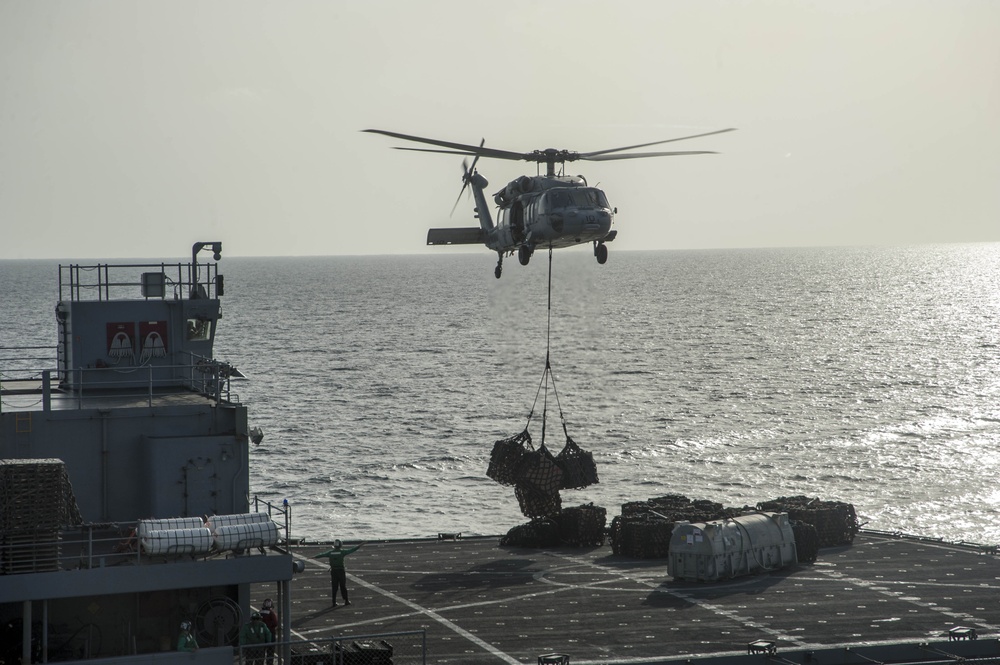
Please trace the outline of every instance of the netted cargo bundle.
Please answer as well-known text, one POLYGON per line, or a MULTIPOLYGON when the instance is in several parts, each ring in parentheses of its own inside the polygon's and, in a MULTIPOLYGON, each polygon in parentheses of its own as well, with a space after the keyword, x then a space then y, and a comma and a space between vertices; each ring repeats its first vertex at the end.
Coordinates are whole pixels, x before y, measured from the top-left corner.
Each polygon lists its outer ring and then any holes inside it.
POLYGON ((543 443, 538 449, 527 453, 523 456, 516 472, 516 485, 520 487, 527 487, 541 494, 550 495, 559 491, 563 471, 557 464, 554 457, 548 450, 543 443))
POLYGON ((647 501, 633 501, 622 504, 621 509, 621 515, 624 517, 629 517, 643 515, 649 512, 653 509, 653 505, 647 501))
POLYGON ((557 515, 561 509, 561 500, 558 490, 551 493, 540 492, 533 487, 528 485, 516 484, 515 489, 515 496, 518 500, 519 506, 523 515, 530 518, 551 517, 557 515))
POLYGON ((816 529, 810 524, 799 521, 792 521, 791 524, 795 541, 798 562, 803 563, 810 563, 816 561, 818 556, 819 544, 819 538, 816 529))
POLYGON ((691 505, 691 499, 683 495, 677 494, 670 494, 662 496, 650 498, 646 503, 652 508, 660 512, 669 512, 681 510, 687 510, 691 505))
POLYGON ((740 510, 726 508, 720 503, 707 500, 693 500, 678 493, 652 498, 644 502, 633 502, 622 505, 622 515, 627 517, 634 516, 641 516, 646 513, 674 522, 680 521, 701 522, 710 521, 738 515, 740 510))
POLYGON ((505 546, 542 548, 549 547, 557 547, 560 543, 560 530, 558 525, 554 520, 547 518, 539 518, 527 523, 511 528, 506 535, 501 538, 500 545, 505 546))
POLYGON ((517 481, 517 472, 525 455, 532 449, 530 433, 526 429, 520 433, 510 437, 496 441, 492 451, 486 475, 490 478, 503 485, 515 485, 517 481))
POLYGON ((82 519, 64 463, 58 459, 2 459, 0 463, 0 532, 8 533, 40 530, 49 531, 66 526, 82 524, 82 519))
POLYGON ((605 539, 606 515, 606 508, 594 506, 593 503, 564 509, 555 517, 559 527, 559 535, 563 544, 580 547, 587 546, 603 546, 605 539))
POLYGON ((696 512, 715 515, 722 513, 724 510, 723 504, 707 500, 692 500, 691 505, 691 509, 696 512))
POLYGON ((600 483, 592 453, 582 450, 569 436, 563 450, 555 458, 556 462, 562 470, 561 489, 577 489, 600 483))
POLYGON ((644 516, 636 516, 628 517, 618 516, 613 519, 610 532, 612 543, 612 549, 615 554, 621 554, 638 558, 666 558, 669 553, 669 543, 674 526, 674 522, 648 514, 644 516))
POLYGON ((815 527, 819 540, 819 546, 824 547, 851 544, 860 528, 859 522, 853 504, 833 501, 824 501, 799 495, 791 497, 783 497, 760 503, 757 509, 775 512, 787 512, 790 519, 805 522, 815 527))

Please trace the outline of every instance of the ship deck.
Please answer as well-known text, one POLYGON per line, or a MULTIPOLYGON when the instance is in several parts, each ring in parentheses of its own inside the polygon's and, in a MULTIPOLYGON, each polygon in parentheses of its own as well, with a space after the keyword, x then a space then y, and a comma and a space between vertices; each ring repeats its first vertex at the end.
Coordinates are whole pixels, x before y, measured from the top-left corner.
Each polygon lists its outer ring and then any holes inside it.
MULTIPOLYGON (((745 655, 751 642, 773 643, 779 656, 784 651, 902 643, 947 642, 952 628, 971 627, 981 639, 1000 636, 1000 559, 993 550, 862 531, 852 546, 821 549, 817 562, 780 571, 709 584, 675 582, 667 573, 666 560, 646 560, 614 555, 610 547, 531 549, 498 546, 498 538, 370 542, 347 559, 352 606, 331 606, 329 573, 324 561, 310 558, 330 545, 297 545, 292 552, 307 561, 306 569, 292 581, 292 639, 346 638, 426 629, 427 662, 445 664, 535 663, 541 654, 566 653, 575 665, 591 663, 636 663, 707 656, 745 655)), ((254 602, 257 607, 270 588, 254 588, 254 602)))

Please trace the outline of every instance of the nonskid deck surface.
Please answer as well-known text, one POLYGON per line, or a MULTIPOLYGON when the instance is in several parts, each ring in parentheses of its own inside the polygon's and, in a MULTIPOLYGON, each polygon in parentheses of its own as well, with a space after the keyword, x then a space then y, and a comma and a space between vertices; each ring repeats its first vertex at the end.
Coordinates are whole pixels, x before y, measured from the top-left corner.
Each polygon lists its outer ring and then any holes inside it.
MULTIPOLYGON (((862 533, 851 547, 824 548, 815 564, 712 584, 677 583, 668 576, 666 560, 643 560, 614 555, 610 547, 538 549, 500 547, 497 538, 372 542, 347 558, 352 606, 330 606, 330 580, 325 561, 309 558, 329 546, 297 546, 294 555, 307 560, 306 570, 292 581, 292 639, 316 639, 426 630, 428 663, 535 663, 540 654, 564 653, 574 665, 745 653, 748 643, 758 640, 774 642, 778 652, 875 643, 941 641, 956 626, 973 627, 981 638, 1000 636, 1000 559, 994 554, 940 543, 862 533)), ((264 587, 254 590, 255 605, 272 592, 264 587)))

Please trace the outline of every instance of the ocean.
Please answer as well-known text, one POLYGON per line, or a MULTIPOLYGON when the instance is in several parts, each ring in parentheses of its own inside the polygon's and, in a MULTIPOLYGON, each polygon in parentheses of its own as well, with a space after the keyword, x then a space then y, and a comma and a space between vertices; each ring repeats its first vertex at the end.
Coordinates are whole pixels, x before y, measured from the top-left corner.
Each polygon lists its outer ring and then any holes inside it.
MULTIPOLYGON (((601 483, 560 493, 563 507, 591 504, 607 508, 609 524, 623 503, 676 493, 738 507, 799 494, 852 503, 866 527, 958 541, 1000 544, 1000 243, 883 247, 626 252, 612 250, 608 264, 599 266, 588 249, 554 252, 549 303, 547 253, 537 252, 526 268, 508 258, 502 279, 494 280, 491 252, 373 257, 222 258, 226 287, 215 352, 248 376, 234 387, 265 439, 251 450, 251 490, 263 499, 291 503, 293 535, 315 540, 432 537, 441 532, 494 536, 526 522, 512 491, 485 476, 493 443, 528 428, 536 445, 558 453, 569 437, 594 455, 601 483), (552 381, 542 382, 548 355, 552 381)), ((55 343, 56 261, 0 261, 3 319, 0 346, 55 343)))

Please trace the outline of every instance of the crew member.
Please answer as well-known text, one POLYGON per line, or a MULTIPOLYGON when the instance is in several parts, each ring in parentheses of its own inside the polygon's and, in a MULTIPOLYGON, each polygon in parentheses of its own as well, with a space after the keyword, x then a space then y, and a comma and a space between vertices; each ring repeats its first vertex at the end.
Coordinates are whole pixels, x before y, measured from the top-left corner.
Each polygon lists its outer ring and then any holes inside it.
POLYGON ((192 627, 190 621, 182 621, 180 625, 180 634, 177 643, 177 651, 193 652, 199 649, 196 639, 192 633, 192 627))
POLYGON ((345 606, 352 605, 348 598, 348 591, 346 583, 346 571, 344 561, 345 557, 357 551, 364 543, 360 543, 356 546, 352 548, 342 549, 342 542, 338 539, 334 541, 334 549, 315 555, 315 558, 328 558, 331 576, 331 598, 333 606, 337 605, 336 599, 338 586, 343 597, 345 606))

